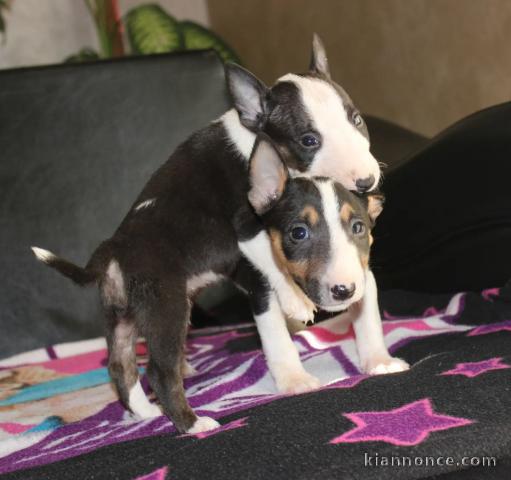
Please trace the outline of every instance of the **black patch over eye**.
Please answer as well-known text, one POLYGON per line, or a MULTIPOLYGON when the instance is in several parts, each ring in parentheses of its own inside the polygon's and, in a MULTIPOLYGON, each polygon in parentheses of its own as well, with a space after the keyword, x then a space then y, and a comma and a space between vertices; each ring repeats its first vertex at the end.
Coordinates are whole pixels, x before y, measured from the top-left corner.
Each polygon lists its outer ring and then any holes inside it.
POLYGON ((359 127, 363 124, 363 120, 362 117, 359 112, 355 111, 354 111, 352 115, 352 120, 353 124, 357 127, 359 127))
POLYGON ((307 226, 305 225, 296 225, 291 229, 290 234, 291 239, 296 243, 296 242, 300 242, 305 240, 309 238, 309 230, 307 226))
POLYGON ((366 229, 366 228, 363 222, 359 220, 355 221, 354 221, 351 227, 352 229, 352 233, 357 236, 363 235, 365 233, 366 229))
POLYGON ((312 134, 306 134, 301 137, 301 145, 307 148, 314 148, 318 147, 320 143, 319 139, 316 135, 312 134))

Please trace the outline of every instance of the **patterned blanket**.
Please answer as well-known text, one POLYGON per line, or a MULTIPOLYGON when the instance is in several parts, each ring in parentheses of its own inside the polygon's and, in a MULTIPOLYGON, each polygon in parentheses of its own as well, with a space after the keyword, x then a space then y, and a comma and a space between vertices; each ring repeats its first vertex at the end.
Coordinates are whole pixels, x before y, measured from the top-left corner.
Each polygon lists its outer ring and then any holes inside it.
MULTIPOLYGON (((318 391, 296 396, 277 395, 265 364, 254 324, 191 330, 186 355, 197 372, 185 381, 187 396, 196 413, 220 420, 220 429, 196 435, 178 435, 166 417, 144 420, 136 419, 119 404, 109 382, 104 339, 57 345, 0 361, 0 472, 11 478, 127 478, 159 479, 200 478, 344 478, 422 478, 443 474, 442 479, 455 478, 463 471, 489 479, 511 469, 511 286, 477 293, 435 297, 392 292, 382 295, 385 339, 390 351, 414 365, 409 372, 371 378, 360 373, 352 327, 341 320, 329 319, 293 336, 306 369, 318 377, 325 386, 318 391)), ((141 373, 147 361, 145 344, 141 339, 136 346, 141 373)))

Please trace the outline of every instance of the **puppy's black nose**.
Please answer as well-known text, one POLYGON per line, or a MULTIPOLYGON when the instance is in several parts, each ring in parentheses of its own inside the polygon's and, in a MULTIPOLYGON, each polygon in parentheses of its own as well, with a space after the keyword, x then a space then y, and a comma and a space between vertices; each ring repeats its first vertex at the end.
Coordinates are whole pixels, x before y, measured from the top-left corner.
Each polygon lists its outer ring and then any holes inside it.
POLYGON ((375 182, 375 178, 372 174, 367 177, 368 178, 361 179, 357 179, 355 183, 355 184, 357 188, 358 192, 363 193, 371 189, 373 186, 375 182))
POLYGON ((335 301, 342 301, 346 300, 350 298, 354 295, 355 291, 355 285, 356 284, 352 283, 348 286, 344 285, 334 285, 331 289, 332 295, 335 301))

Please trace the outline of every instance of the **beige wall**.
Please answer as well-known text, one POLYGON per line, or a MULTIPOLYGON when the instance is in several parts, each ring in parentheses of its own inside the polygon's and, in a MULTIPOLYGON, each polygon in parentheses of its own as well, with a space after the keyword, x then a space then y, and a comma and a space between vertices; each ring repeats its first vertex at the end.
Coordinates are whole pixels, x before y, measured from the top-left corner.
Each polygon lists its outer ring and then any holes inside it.
MULTIPOLYGON (((0 41, 0 68, 59 63, 65 58, 77 52, 83 47, 88 46, 97 50, 98 46, 97 36, 94 25, 83 0, 14 0, 10 11, 5 14, 8 32, 5 44, 0 41)), ((178 19, 190 19, 207 26, 209 22, 206 0, 158 0, 159 4, 178 19)), ((125 13, 131 8, 137 5, 154 2, 147 0, 120 0, 121 13, 125 13)))
POLYGON ((247 66, 268 82, 286 72, 303 70, 307 66, 312 31, 316 31, 322 36, 328 50, 333 75, 348 91, 362 110, 391 120, 430 136, 460 118, 484 107, 511 99, 511 0, 212 0, 208 0, 211 26, 236 48, 247 66))

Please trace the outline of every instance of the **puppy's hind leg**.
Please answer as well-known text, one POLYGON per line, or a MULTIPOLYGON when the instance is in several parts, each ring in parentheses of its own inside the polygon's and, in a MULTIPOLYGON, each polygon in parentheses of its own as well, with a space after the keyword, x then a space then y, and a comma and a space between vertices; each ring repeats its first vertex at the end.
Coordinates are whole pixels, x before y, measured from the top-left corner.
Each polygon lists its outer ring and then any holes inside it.
POLYGON ((136 415, 141 418, 150 418, 162 415, 161 411, 157 405, 150 403, 142 388, 136 363, 135 344, 137 335, 134 320, 123 317, 119 317, 112 319, 113 327, 107 336, 109 349, 109 373, 123 404, 128 408, 136 415))
POLYGON ((165 283, 160 286, 160 290, 152 301, 148 313, 146 338, 149 352, 149 362, 147 370, 147 374, 152 387, 161 403, 164 413, 172 420, 178 432, 198 433, 217 428, 219 424, 210 417, 197 417, 191 408, 185 396, 182 371, 184 359, 184 350, 190 309, 185 288, 178 288, 174 285, 165 283))
POLYGON ((121 402, 135 414, 142 418, 150 418, 163 415, 157 405, 150 403, 145 394, 140 383, 136 360, 135 346, 137 335, 137 331, 134 319, 128 313, 128 306, 127 293, 125 289, 123 275, 117 261, 111 260, 101 286, 101 290, 107 323, 107 341, 109 353, 108 369, 112 380, 120 397, 121 402))

